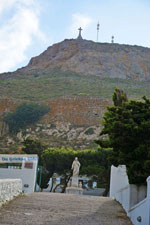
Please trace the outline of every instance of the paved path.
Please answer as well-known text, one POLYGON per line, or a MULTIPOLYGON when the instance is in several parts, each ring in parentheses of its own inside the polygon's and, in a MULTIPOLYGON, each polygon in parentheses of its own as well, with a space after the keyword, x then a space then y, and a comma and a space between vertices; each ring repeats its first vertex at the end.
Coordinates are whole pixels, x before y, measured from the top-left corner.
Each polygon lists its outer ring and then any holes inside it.
POLYGON ((6 204, 0 208, 0 225, 132 225, 121 206, 115 201, 109 198, 102 197, 88 196, 70 195, 62 194, 40 193, 34 193, 27 196, 19 196, 14 200, 6 204))

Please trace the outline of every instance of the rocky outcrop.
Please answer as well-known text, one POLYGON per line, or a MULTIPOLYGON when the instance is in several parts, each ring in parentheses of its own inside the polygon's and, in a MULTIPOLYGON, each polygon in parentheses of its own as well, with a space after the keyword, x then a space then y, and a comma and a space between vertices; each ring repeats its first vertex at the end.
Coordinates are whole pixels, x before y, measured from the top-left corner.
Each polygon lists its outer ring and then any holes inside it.
POLYGON ((67 141, 69 145, 69 141, 70 143, 70 147, 72 141, 76 141, 82 143, 86 142, 89 144, 92 140, 92 142, 99 137, 100 129, 101 131, 101 126, 88 126, 84 127, 84 126, 73 127, 71 123, 63 122, 55 122, 57 123, 49 124, 43 124, 41 123, 37 124, 33 127, 28 128, 23 132, 20 131, 16 136, 19 142, 20 141, 21 142, 28 138, 30 138, 34 139, 43 137, 48 140, 50 137, 50 141, 54 136, 56 139, 58 138, 65 142, 67 141))
POLYGON ((95 76, 101 76, 115 78, 113 77, 119 78, 137 80, 150 80, 150 49, 142 47, 137 46, 123 45, 118 44, 98 43, 90 41, 84 40, 72 39, 70 40, 65 40, 48 48, 48 49, 38 56, 31 59, 28 65, 23 68, 18 70, 19 73, 31 73, 42 70, 46 72, 52 69, 58 68, 63 71, 71 71, 80 74, 95 76))
MULTIPOLYGON (((17 133, 18 134, 11 136, 8 132, 7 135, 2 136, 3 138, 3 143, 5 147, 6 148, 10 148, 10 149, 14 146, 19 147, 23 141, 27 139, 27 138, 36 139, 40 139, 43 143, 47 143, 49 146, 54 147, 62 147, 60 146, 73 147, 74 149, 81 148, 87 148, 90 146, 94 146, 94 140, 96 140, 99 136, 102 127, 100 124, 96 126, 97 125, 89 126, 74 126, 70 123, 66 122, 57 122, 49 124, 40 123, 34 124, 34 126, 29 127, 26 129, 17 133)), ((2 144, 1 142, 0 149, 3 149, 2 144)))

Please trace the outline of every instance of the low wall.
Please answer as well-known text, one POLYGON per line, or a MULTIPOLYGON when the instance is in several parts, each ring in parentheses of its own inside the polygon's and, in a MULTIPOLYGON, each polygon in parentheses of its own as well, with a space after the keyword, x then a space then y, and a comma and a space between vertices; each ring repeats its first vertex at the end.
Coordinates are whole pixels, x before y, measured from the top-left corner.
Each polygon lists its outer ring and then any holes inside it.
POLYGON ((128 212, 128 216, 129 215, 131 219, 133 224, 136 225, 149 225, 149 204, 150 204, 147 198, 144 199, 144 200, 132 207, 130 209, 128 212))
POLYGON ((21 179, 0 179, 0 206, 7 201, 11 200, 15 197, 19 195, 22 191, 22 183, 21 179))
POLYGON ((141 185, 136 185, 130 184, 130 208, 135 205, 144 200, 147 196, 147 186, 141 185))
POLYGON ((128 212, 128 211, 130 207, 130 186, 126 186, 126 187, 119 190, 114 196, 115 199, 119 202, 120 202, 120 205, 121 203, 126 212, 128 212))
POLYGON ((129 182, 128 177, 126 171, 126 166, 124 165, 120 165, 117 167, 116 167, 112 165, 111 168, 110 185, 110 197, 115 197, 115 194, 122 189, 127 188, 125 187, 129 186, 129 182))
POLYGON ((150 223, 150 177, 147 178, 147 186, 140 186, 134 185, 129 184, 129 183, 126 171, 126 167, 124 165, 116 167, 112 166, 111 169, 110 190, 110 197, 114 197, 116 200, 120 202, 127 213, 131 220, 134 225, 149 225, 150 223))

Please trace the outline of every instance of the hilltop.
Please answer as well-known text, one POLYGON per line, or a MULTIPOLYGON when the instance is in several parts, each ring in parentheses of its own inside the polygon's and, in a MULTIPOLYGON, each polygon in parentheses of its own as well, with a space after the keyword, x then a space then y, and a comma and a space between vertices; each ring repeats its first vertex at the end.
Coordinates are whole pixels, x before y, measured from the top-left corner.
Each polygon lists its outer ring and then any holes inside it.
POLYGON ((8 112, 16 108, 21 102, 30 101, 41 102, 50 106, 51 110, 39 123, 20 133, 14 138, 10 137, 7 126, 3 122, 3 120, 0 121, 0 128, 1 144, 5 135, 5 140, 2 148, 9 146, 16 148, 16 142, 18 143, 28 136, 37 137, 45 141, 53 146, 60 146, 64 145, 82 148, 93 145, 93 140, 97 138, 102 126, 100 122, 106 109, 106 106, 111 104, 111 98, 115 88, 121 88, 126 92, 129 98, 140 99, 144 95, 150 98, 149 86, 150 88, 150 49, 144 47, 104 43, 97 43, 86 40, 73 39, 69 40, 65 40, 52 46, 48 47, 48 49, 38 56, 33 58, 29 61, 28 65, 13 72, 0 74, 0 115, 2 116, 4 112, 8 112))
POLYGON ((9 77, 15 77, 32 76, 36 74, 40 76, 42 72, 43 73, 48 73, 55 70, 59 70, 63 72, 72 72, 78 74, 96 76, 110 78, 116 78, 129 79, 138 81, 142 81, 150 80, 150 49, 148 48, 137 46, 124 45, 112 43, 98 43, 82 39, 68 39, 47 48, 47 50, 42 53, 38 56, 34 57, 29 61, 28 65, 20 69, 13 73, 9 73, 1 74, 0 78, 9 77))
POLYGON ((105 43, 98 43, 91 41, 80 39, 72 39, 70 40, 65 40, 50 47, 38 56, 33 58, 29 61, 28 65, 13 72, 0 74, 0 93, 1 97, 15 98, 32 100, 36 101, 45 100, 52 98, 66 96, 96 96, 111 100, 112 93, 116 87, 124 89, 131 98, 141 98, 142 95, 150 96, 149 92, 150 72, 150 49, 144 47, 105 43))

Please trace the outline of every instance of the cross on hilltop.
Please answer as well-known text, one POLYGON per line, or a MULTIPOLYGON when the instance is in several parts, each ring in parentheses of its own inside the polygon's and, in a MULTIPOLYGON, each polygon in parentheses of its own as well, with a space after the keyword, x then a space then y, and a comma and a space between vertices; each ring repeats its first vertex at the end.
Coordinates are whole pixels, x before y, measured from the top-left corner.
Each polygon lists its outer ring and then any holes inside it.
POLYGON ((82 39, 81 32, 83 29, 81 27, 77 30, 79 30, 79 34, 77 39, 82 39))

